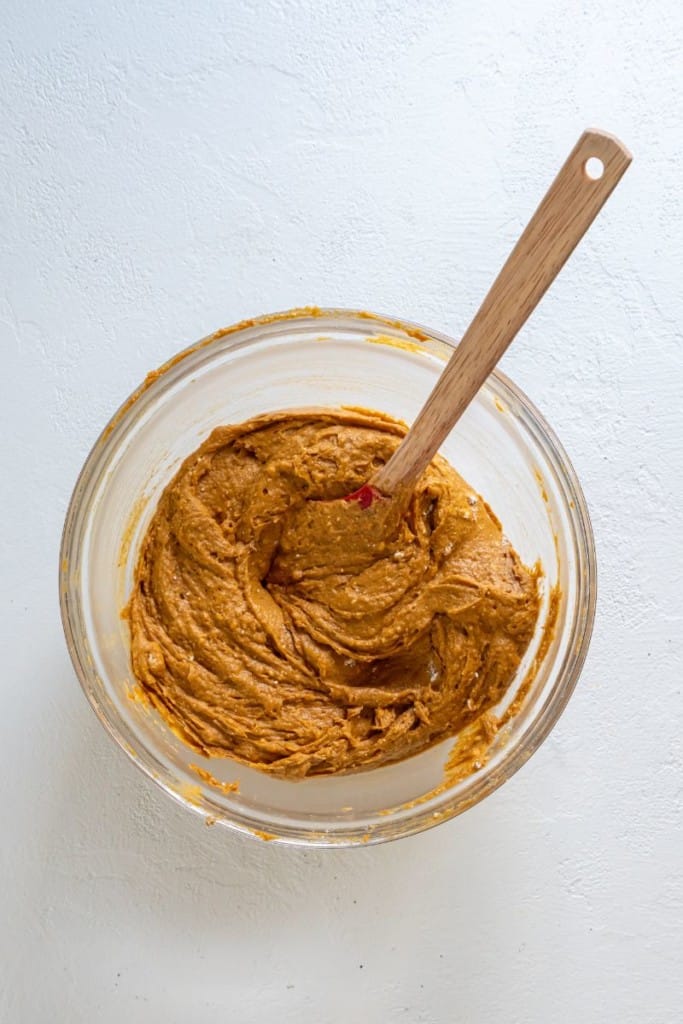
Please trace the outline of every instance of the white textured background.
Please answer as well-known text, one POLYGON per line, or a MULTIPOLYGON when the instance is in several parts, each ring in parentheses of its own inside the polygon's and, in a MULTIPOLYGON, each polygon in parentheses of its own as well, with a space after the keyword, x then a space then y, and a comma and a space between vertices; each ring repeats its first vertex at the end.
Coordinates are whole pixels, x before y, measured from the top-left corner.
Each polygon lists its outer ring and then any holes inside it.
POLYGON ((610 3, 330 0, 217 3, 4 0, 0 13, 0 477, 2 600, 0 668, 0 1020, 5 1024, 203 1024, 210 1022, 444 1022, 677 1024, 683 1016, 682 519, 683 249, 682 9, 677 0, 610 3), (520 774, 481 806, 423 836, 365 851, 305 853, 254 843, 202 825, 151 786, 111 744, 85 703, 68 660, 58 617, 56 573, 60 526, 79 466, 104 422, 142 376, 180 346, 243 316, 310 302, 364 307, 414 318, 458 336, 536 202, 584 125, 614 130, 634 151, 634 164, 587 239, 505 361, 505 368, 549 417, 576 464, 594 517, 600 568, 600 599, 593 646, 577 692, 552 737, 520 774))

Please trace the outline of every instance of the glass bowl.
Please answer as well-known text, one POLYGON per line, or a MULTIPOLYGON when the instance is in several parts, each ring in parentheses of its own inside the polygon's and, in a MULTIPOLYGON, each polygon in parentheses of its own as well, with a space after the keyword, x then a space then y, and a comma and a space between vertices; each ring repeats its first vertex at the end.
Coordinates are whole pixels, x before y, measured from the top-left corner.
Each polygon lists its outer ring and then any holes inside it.
POLYGON ((65 521, 60 562, 60 607, 70 655, 86 695, 102 724, 133 761, 171 796, 213 822, 262 838, 298 845, 347 846, 384 841, 415 833, 461 813, 501 785, 531 756, 551 730, 572 693, 586 654, 594 618, 596 574, 592 529, 578 480, 557 438, 527 398, 502 374, 494 373, 443 446, 442 453, 481 494, 502 521, 504 531, 528 565, 540 558, 545 572, 542 612, 535 636, 500 711, 513 699, 534 662, 540 662, 518 712, 497 734, 484 764, 465 778, 448 783, 443 771, 457 737, 397 764, 343 776, 285 782, 226 759, 206 759, 185 745, 138 693, 130 666, 128 629, 120 614, 130 592, 138 546, 162 491, 182 461, 219 424, 242 421, 258 413, 291 407, 353 405, 382 410, 411 423, 457 343, 437 332, 402 321, 356 311, 304 309, 254 319, 220 331, 180 353, 148 377, 116 413, 95 444, 79 476, 65 521), (552 589, 560 587, 557 618, 546 653, 552 589))

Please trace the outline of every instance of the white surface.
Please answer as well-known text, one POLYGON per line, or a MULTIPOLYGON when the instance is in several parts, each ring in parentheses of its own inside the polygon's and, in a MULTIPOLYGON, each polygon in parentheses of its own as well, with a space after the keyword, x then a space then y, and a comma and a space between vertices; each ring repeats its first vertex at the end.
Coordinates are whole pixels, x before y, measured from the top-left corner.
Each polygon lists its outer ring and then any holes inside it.
POLYGON ((420 2, 107 3, 4 0, 0 14, 0 237, 2 570, 0 1020, 8 1022, 344 1022, 676 1022, 683 1006, 682 750, 681 649, 683 208, 680 58, 683 16, 679 3, 420 2), (578 691, 550 740, 512 782, 467 815, 420 837, 365 851, 306 854, 235 838, 172 806, 111 744, 82 698, 64 648, 57 609, 57 552, 63 514, 80 464, 106 418, 148 370, 185 343, 242 316, 309 302, 361 306, 402 314, 458 334, 553 174, 585 124, 611 128, 634 150, 635 163, 588 238, 505 361, 505 367, 548 416, 575 461, 594 517, 602 585, 594 641, 578 691))

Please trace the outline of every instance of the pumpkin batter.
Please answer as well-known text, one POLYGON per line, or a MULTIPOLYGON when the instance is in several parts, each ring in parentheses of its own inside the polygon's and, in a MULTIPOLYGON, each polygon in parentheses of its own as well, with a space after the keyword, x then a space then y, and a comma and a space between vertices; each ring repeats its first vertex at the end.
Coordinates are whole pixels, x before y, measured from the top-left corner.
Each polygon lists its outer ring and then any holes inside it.
POLYGON ((292 778, 365 769, 405 758, 459 732, 499 701, 510 684, 533 633, 539 612, 538 567, 529 570, 502 535, 501 525, 485 503, 441 456, 433 460, 407 503, 381 498, 367 508, 340 499, 364 484, 389 457, 407 430, 404 425, 383 414, 356 409, 275 413, 217 429, 185 462, 163 493, 141 547, 128 611, 134 672, 143 689, 178 734, 204 755, 231 757, 263 771, 292 778))

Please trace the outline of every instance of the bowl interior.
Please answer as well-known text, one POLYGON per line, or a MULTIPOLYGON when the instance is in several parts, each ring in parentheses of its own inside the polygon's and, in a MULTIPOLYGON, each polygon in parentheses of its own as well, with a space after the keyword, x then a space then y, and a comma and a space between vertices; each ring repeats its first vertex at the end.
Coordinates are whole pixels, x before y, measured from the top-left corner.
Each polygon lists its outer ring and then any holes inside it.
POLYGON ((543 609, 537 632, 508 696, 513 695, 538 649, 548 608, 550 588, 559 582, 561 597, 553 639, 521 711, 496 739, 490 760, 483 769, 444 792, 429 795, 440 783, 453 740, 396 765, 347 776, 290 782, 274 779, 229 760, 204 758, 187 747, 146 703, 135 699, 126 622, 120 616, 131 587, 138 546, 162 491, 184 457, 196 448, 215 425, 240 421, 264 411, 302 406, 364 405, 412 422, 452 351, 447 339, 434 335, 419 341, 405 330, 349 314, 319 316, 301 315, 252 325, 199 346, 162 373, 118 418, 96 445, 79 480, 67 521, 63 551, 63 600, 65 624, 76 667, 95 711, 125 750, 171 794, 221 822, 294 842, 343 843, 380 840, 413 831, 458 812, 498 785, 540 743, 539 719, 556 716, 570 693, 590 626, 590 534, 580 493, 565 458, 533 409, 512 385, 498 374, 491 378, 443 446, 442 453, 481 494, 501 520, 506 534, 528 565, 541 560, 545 574, 543 609), (207 769, 218 782, 239 782, 239 792, 227 793, 201 780, 192 766, 207 769))

